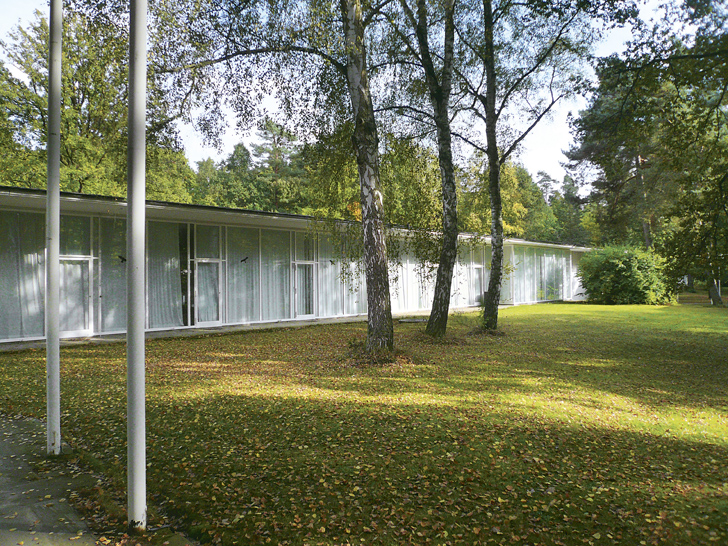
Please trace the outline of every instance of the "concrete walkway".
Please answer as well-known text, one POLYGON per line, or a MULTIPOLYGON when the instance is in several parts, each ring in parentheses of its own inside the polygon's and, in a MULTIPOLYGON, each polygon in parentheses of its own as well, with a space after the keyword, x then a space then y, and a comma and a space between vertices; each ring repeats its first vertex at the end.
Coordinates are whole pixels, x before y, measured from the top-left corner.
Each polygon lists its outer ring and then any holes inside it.
POLYGON ((28 419, 15 419, 0 415, 0 546, 69 546, 94 546, 97 542, 84 522, 68 502, 70 492, 94 485, 95 481, 90 475, 73 473, 62 465, 52 465, 60 468, 47 471, 37 471, 36 463, 43 461, 46 447, 45 428, 40 421, 28 419))

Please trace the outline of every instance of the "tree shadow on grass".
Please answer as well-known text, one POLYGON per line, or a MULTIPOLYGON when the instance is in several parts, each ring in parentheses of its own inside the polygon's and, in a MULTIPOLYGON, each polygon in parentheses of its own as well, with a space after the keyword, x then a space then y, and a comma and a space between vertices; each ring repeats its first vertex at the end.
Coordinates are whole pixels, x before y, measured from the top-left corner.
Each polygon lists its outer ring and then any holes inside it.
POLYGON ((396 544, 450 539, 453 543, 474 544, 482 539, 518 536, 516 543, 549 543, 580 544, 583 537, 609 533, 622 543, 637 544, 643 540, 682 545, 728 539, 725 516, 728 511, 728 473, 723 462, 728 459, 727 447, 698 443, 672 437, 553 421, 485 408, 314 399, 238 395, 210 396, 175 412, 161 404, 150 422, 150 434, 154 439, 150 461, 154 498, 186 528, 193 528, 199 537, 245 537, 251 544, 270 538, 299 545, 312 540, 332 545, 348 537, 358 537, 364 543, 396 544))

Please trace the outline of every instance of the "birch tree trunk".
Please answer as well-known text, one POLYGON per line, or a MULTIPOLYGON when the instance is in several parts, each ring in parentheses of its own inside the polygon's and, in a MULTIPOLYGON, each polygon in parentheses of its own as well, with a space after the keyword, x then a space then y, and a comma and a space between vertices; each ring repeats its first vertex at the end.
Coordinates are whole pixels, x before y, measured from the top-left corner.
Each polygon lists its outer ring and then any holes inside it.
POLYGON ((360 0, 340 0, 344 31, 347 59, 347 81, 353 110, 355 126, 353 140, 359 173, 364 255, 366 272, 368 315, 367 351, 393 350, 393 328, 383 216, 383 199, 380 182, 377 128, 368 80, 362 11, 360 0))
POLYGON ((431 312, 426 329, 427 334, 438 337, 443 336, 446 331, 451 295, 452 279, 457 256, 457 245, 459 232, 457 222, 457 197, 453 163, 452 159, 450 126, 447 108, 441 106, 434 111, 437 125, 439 162, 442 181, 443 229, 442 245, 431 312))
POLYGON ((722 306, 723 302, 716 283, 715 276, 711 275, 711 276, 708 282, 708 289, 711 305, 722 306))
POLYGON ((453 272, 457 257, 458 228, 457 221, 457 196, 452 155, 452 139, 449 116, 449 102, 451 93, 454 53, 454 38, 455 34, 453 14, 454 8, 453 0, 446 0, 445 5, 444 56, 442 69, 439 77, 430 50, 428 27, 427 5, 425 0, 417 0, 417 15, 411 11, 405 0, 400 1, 415 31, 419 49, 419 55, 425 74, 437 130, 438 156, 441 175, 443 214, 443 229, 442 244, 431 312, 426 329, 426 333, 439 338, 445 334, 448 320, 453 272))
POLYGON ((491 241, 492 255, 490 277, 487 292, 484 299, 483 320, 483 327, 488 330, 496 330, 498 323, 498 309, 500 298, 502 279, 503 241, 502 204, 500 186, 500 159, 497 145, 496 86, 495 53, 493 31, 494 24, 491 0, 484 0, 485 55, 484 60, 486 75, 486 95, 485 99, 486 121, 486 131, 488 166, 488 178, 491 208, 491 241))

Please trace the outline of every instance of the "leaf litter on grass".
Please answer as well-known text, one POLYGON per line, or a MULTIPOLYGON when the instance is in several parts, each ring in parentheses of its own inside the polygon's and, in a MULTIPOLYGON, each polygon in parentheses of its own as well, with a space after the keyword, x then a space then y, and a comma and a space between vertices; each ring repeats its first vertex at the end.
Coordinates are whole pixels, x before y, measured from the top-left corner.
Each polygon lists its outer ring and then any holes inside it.
MULTIPOLYGON (((249 332, 192 339, 158 340, 148 343, 148 477, 150 501, 161 518, 209 544, 717 544, 727 543, 726 516, 728 512, 726 364, 714 348, 728 350, 725 338, 713 337, 715 316, 691 312, 689 324, 711 336, 709 350, 694 333, 679 331, 685 345, 664 352, 682 310, 618 309, 555 305, 503 311, 508 336, 470 336, 478 317, 459 317, 450 335, 464 343, 435 343, 423 338, 421 325, 399 324, 396 344, 406 359, 377 366, 353 366, 341 357, 350 351, 350 340, 364 338, 362 324, 319 326, 298 330, 249 332), (621 323, 629 322, 629 337, 621 323)), ((89 348, 64 349, 64 428, 71 430, 76 447, 118 477, 114 485, 123 493, 125 385, 123 352, 119 347, 89 348)), ((20 360, 0 357, 3 386, 17 385, 2 406, 18 408, 21 396, 28 396, 27 412, 43 412, 43 383, 23 379, 43 371, 42 355, 22 353, 20 360)))

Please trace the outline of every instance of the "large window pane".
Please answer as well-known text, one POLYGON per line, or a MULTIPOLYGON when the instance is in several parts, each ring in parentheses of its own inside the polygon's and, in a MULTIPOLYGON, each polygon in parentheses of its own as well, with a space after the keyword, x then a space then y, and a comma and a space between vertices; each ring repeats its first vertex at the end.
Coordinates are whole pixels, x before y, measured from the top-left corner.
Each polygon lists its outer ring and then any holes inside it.
POLYGON ((363 271, 359 271, 355 263, 351 263, 347 265, 350 269, 350 275, 345 284, 345 314, 353 315, 366 313, 367 307, 367 300, 365 275, 363 271))
POLYGON ((524 297, 524 302, 535 302, 537 298, 538 266, 536 249, 531 247, 526 249, 524 254, 525 258, 524 297))
POLYGON ((197 235, 197 249, 196 258, 212 258, 216 259, 220 257, 220 228, 216 226, 197 225, 196 229, 197 235))
POLYGON ((81 332, 89 329, 89 260, 60 260, 60 331, 65 332, 81 332))
POLYGON ((259 268, 259 233, 258 229, 234 228, 228 228, 228 247, 227 251, 228 267, 228 322, 235 323, 258 321, 260 319, 259 268))
POLYGON ((468 299, 467 297, 469 288, 468 277, 469 247, 465 244, 459 244, 457 251, 457 260, 455 266, 451 289, 451 303, 453 307, 462 307, 467 305, 468 299))
POLYGON ((401 264, 390 262, 388 269, 389 277, 392 312, 395 313, 400 313, 406 311, 404 280, 404 269, 401 264))
POLYGON ((100 291, 101 325, 102 331, 113 331, 124 330, 126 326, 126 223, 125 219, 100 218, 100 248, 99 252, 100 268, 100 291))
POLYGON ((42 214, 0 211, 0 339, 9 339, 42 336, 44 331, 44 288, 45 220, 42 214))
POLYGON ((198 274, 197 279, 198 285, 197 298, 198 318, 198 322, 217 322, 220 320, 219 309, 220 296, 219 285, 220 263, 216 262, 200 262, 197 264, 198 274))
POLYGON ((514 292, 514 303, 521 303, 525 300, 523 299, 524 285, 524 276, 525 272, 524 261, 524 247, 518 246, 514 248, 514 265, 515 271, 513 272, 514 292))
POLYGON ((315 241, 310 233, 297 232, 295 235, 296 241, 296 260, 301 261, 313 261, 315 258, 315 241))
POLYGON ((483 303, 483 267, 474 265, 471 271, 469 293, 469 298, 468 305, 473 306, 483 303))
POLYGON ((262 295, 261 308, 263 320, 271 320, 291 318, 290 285, 290 233, 285 231, 261 230, 261 289, 262 295))
POLYGON ((147 274, 148 298, 148 319, 150 328, 160 328, 180 326, 183 324, 179 233, 179 225, 175 223, 148 222, 148 270, 147 274))
POLYGON ((334 259, 333 245, 328 237, 321 237, 319 241, 319 269, 318 273, 319 291, 319 316, 326 317, 338 316, 343 315, 342 286, 340 275, 340 262, 334 259))
POLYGON ((296 269, 295 288, 296 292, 296 312, 297 316, 313 315, 315 311, 314 306, 314 264, 297 264, 296 269))

